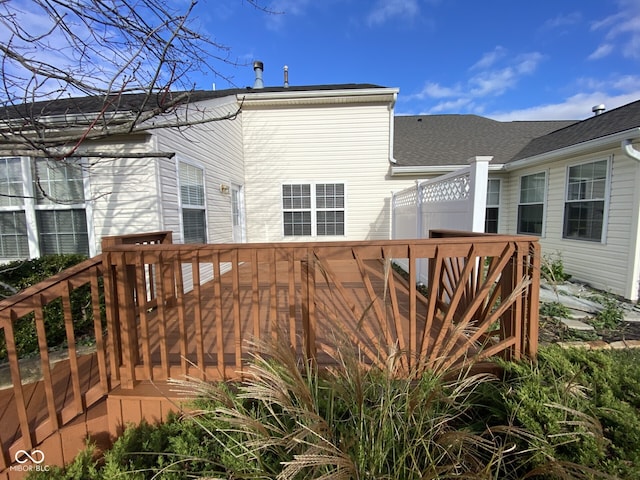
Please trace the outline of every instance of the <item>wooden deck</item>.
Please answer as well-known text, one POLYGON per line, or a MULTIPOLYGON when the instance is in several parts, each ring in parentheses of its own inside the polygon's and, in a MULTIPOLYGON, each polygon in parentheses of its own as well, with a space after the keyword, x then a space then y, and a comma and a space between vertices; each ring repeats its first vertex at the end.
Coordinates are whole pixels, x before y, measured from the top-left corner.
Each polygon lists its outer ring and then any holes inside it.
POLYGON ((151 244, 139 245, 140 236, 133 241, 113 241, 103 246, 103 257, 0 305, 0 316, 7 340, 13 388, 0 391, 0 472, 8 478, 20 478, 21 472, 14 471, 16 451, 42 449, 49 464, 65 464, 78 452, 86 435, 94 436, 102 444, 120 434, 126 422, 163 421, 169 411, 176 410, 180 399, 167 387, 166 379, 188 375, 209 380, 238 379, 252 356, 246 340, 272 338, 289 344, 321 366, 331 363, 331 355, 344 341, 356 347, 364 362, 387 367, 393 359, 399 375, 411 369, 448 369, 485 361, 496 355, 509 358, 535 354, 537 331, 536 265, 539 261, 537 244, 528 237, 477 236, 434 241, 353 242, 314 244, 210 245, 197 247, 171 244, 159 234, 151 244), (38 324, 44 304, 58 298, 64 299, 70 358, 50 366, 48 350, 41 350, 43 380, 15 387, 21 378, 20 360, 10 341, 13 321, 33 311, 38 324), (94 304, 96 352, 82 356, 75 345, 69 296, 72 289, 91 284, 93 301, 105 298, 106 332, 102 323, 99 303, 94 304), (418 290, 415 266, 421 258, 428 262, 430 279, 423 295, 418 290), (392 258, 405 258, 410 268, 405 277, 392 270, 392 258))
MULTIPOLYGON (((155 308, 147 312, 136 327, 137 347, 136 378, 163 380, 185 374, 214 380, 237 378, 252 354, 244 345, 245 340, 275 338, 290 343, 302 355, 305 349, 303 331, 303 305, 295 300, 303 296, 299 269, 290 270, 287 262, 278 262, 271 265, 261 264, 257 270, 246 264, 239 266, 237 278, 232 271, 222 274, 219 284, 220 295, 214 295, 215 282, 211 281, 202 285, 199 292, 192 290, 179 299, 179 305, 167 308, 155 308), (217 305, 216 298, 222 301, 217 305)), ((374 362, 378 355, 374 349, 376 345, 384 345, 386 340, 383 334, 387 328, 389 338, 398 339, 405 349, 408 343, 409 323, 409 291, 405 281, 392 272, 399 319, 394 318, 389 304, 377 309, 362 281, 356 260, 332 262, 331 271, 316 271, 315 276, 315 323, 316 361, 323 365, 330 361, 328 355, 339 337, 360 344, 369 362, 374 362), (331 278, 340 278, 339 284, 331 278)), ((366 265, 373 294, 382 298, 386 289, 384 266, 377 260, 366 265)), ((427 305, 424 298, 418 295, 417 316, 425 317, 427 305)), ((424 325, 416 333, 422 337, 424 325)))

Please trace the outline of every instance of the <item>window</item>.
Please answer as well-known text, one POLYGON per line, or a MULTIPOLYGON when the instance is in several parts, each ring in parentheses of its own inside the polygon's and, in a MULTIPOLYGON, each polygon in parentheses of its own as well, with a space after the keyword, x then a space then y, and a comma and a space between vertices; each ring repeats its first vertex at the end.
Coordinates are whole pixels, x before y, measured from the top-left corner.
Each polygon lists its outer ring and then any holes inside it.
POLYGON ((204 174, 203 169, 184 162, 179 162, 179 176, 182 216, 183 238, 184 243, 206 243, 207 239, 206 230, 206 218, 204 184, 204 174))
POLYGON ((343 183, 324 183, 320 184, 286 184, 282 186, 283 216, 284 236, 332 236, 345 234, 345 188, 343 183))
POLYGON ((564 217, 563 238, 601 242, 603 237, 603 230, 607 181, 609 168, 607 159, 569 167, 568 172, 564 217))
POLYGON ((307 184, 282 185, 283 205, 283 216, 284 232, 285 236, 307 235, 306 236, 312 235, 311 220, 311 185, 307 184))
POLYGON ((518 217, 517 232, 521 234, 527 234, 542 235, 543 228, 544 206, 544 200, 546 188, 546 173, 542 172, 535 174, 521 177, 520 186, 520 193, 518 209, 518 217))
POLYGON ((489 179, 488 183, 486 204, 485 225, 485 233, 497 233, 498 229, 499 211, 501 182, 500 179, 489 179))
POLYGON ((0 258, 27 258, 29 254, 28 239, 27 233, 23 184, 22 163, 20 158, 0 158, 0 258))
POLYGON ((13 259, 50 254, 75 253, 90 254, 85 195, 85 182, 81 165, 76 163, 55 161, 40 158, 36 159, 10 157, 12 158, 0 158, 0 258, 13 259))
POLYGON ((33 189, 36 199, 35 212, 39 241, 40 255, 80 253, 89 256, 89 246, 85 206, 84 181, 81 167, 77 164, 53 161, 40 158, 33 161, 33 189))

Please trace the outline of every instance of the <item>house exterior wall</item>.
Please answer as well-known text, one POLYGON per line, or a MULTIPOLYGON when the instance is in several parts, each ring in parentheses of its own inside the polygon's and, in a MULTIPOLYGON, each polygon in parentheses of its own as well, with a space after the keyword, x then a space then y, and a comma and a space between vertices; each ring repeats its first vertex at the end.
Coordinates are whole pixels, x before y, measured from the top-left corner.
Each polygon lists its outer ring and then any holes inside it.
MULTIPOLYGON (((203 169, 204 175, 207 234, 207 243, 225 243, 232 242, 232 221, 230 188, 232 184, 244 186, 244 175, 242 141, 242 119, 240 115, 235 120, 225 120, 199 124, 185 129, 163 129, 154 133, 155 148, 159 151, 168 151, 175 152, 175 157, 159 159, 157 163, 158 194, 161 222, 160 229, 174 231, 174 242, 182 243, 183 236, 181 220, 181 208, 178 175, 178 162, 184 162, 203 169)), ((204 102, 194 108, 204 109, 211 118, 227 115, 238 107, 235 96, 204 102)))
POLYGON ((576 280, 585 282, 596 288, 634 300, 638 299, 637 246, 638 224, 638 197, 637 186, 640 179, 640 169, 638 163, 624 155, 618 148, 556 160, 551 163, 511 171, 503 183, 504 222, 501 226, 505 233, 515 234, 517 230, 519 192, 521 176, 547 171, 544 228, 540 241, 544 255, 560 254, 566 271, 576 280), (563 238, 564 209, 568 166, 606 159, 610 159, 609 202, 605 206, 605 237, 603 243, 563 238))
POLYGON ((244 150, 246 187, 247 235, 250 242, 311 240, 311 236, 285 236, 283 228, 282 184, 287 183, 305 184, 326 183, 345 183, 345 236, 317 236, 316 240, 355 239, 388 239, 390 234, 390 193, 392 188, 387 180, 389 171, 390 133, 393 106, 387 92, 384 100, 354 104, 338 102, 318 105, 282 105, 257 106, 245 105, 243 112, 244 150))
MULTIPOLYGON (((156 179, 156 158, 138 158, 101 159, 88 169, 89 174, 88 183, 90 195, 87 203, 89 220, 88 227, 92 230, 96 251, 100 251, 100 244, 102 236, 119 235, 160 230, 161 226, 158 196, 158 185, 156 179)), ((149 151, 151 147, 151 139, 147 136, 138 136, 125 139, 115 139, 88 146, 94 151, 117 152, 122 155, 149 151)))

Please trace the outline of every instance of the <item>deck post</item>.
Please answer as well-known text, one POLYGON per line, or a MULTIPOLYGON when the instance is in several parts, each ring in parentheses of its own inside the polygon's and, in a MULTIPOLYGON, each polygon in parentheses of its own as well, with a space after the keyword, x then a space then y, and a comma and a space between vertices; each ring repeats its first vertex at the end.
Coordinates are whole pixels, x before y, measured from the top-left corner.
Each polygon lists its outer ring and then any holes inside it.
POLYGON ((313 251, 309 250, 306 260, 301 260, 301 279, 302 301, 302 315, 303 337, 303 342, 307 359, 311 360, 314 363, 316 363, 317 352, 316 347, 316 340, 315 297, 315 269, 313 251))
POLYGON ((539 326, 539 307, 540 287, 541 265, 541 247, 539 243, 535 242, 530 244, 529 261, 528 269, 531 282, 527 296, 528 300, 526 318, 526 328, 524 337, 525 345, 523 345, 523 351, 528 357, 532 358, 537 355, 538 348, 539 326))
MULTIPOLYGON (((519 250, 516 248, 510 259, 503 269, 499 282, 500 286, 501 296, 503 299, 508 297, 514 289, 517 279, 515 278, 516 268, 515 264, 518 260, 519 250)), ((515 334, 516 330, 515 322, 517 322, 515 305, 511 304, 501 316, 501 330, 503 334, 503 338, 508 338, 515 334)), ((505 350, 505 360, 513 360, 518 358, 517 354, 520 350, 521 338, 516 338, 516 344, 505 350)))
MULTIPOLYGON (((112 326, 112 330, 108 334, 113 337, 113 349, 119 349, 118 356, 114 355, 115 365, 120 377, 121 387, 130 389, 134 387, 135 373, 135 366, 139 361, 139 357, 136 318, 136 300, 135 265, 127 265, 126 257, 124 253, 117 255, 107 255, 111 260, 104 270, 106 274, 108 271, 111 297, 107 310, 113 317, 108 324, 112 326)), ((103 251, 108 251, 109 247, 125 244, 121 237, 105 237, 102 241, 103 251)))

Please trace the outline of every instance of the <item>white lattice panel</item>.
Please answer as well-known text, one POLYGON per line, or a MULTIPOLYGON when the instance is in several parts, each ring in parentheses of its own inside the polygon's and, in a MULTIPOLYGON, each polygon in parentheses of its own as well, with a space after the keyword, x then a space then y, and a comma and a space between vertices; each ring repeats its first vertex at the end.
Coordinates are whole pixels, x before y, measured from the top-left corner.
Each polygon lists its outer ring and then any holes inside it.
POLYGON ((395 208, 398 208, 417 205, 418 196, 416 187, 411 187, 393 195, 393 204, 395 208))
POLYGON ((460 175, 435 182, 427 182, 420 185, 420 195, 421 203, 433 203, 447 201, 468 199, 471 188, 469 172, 460 175))

